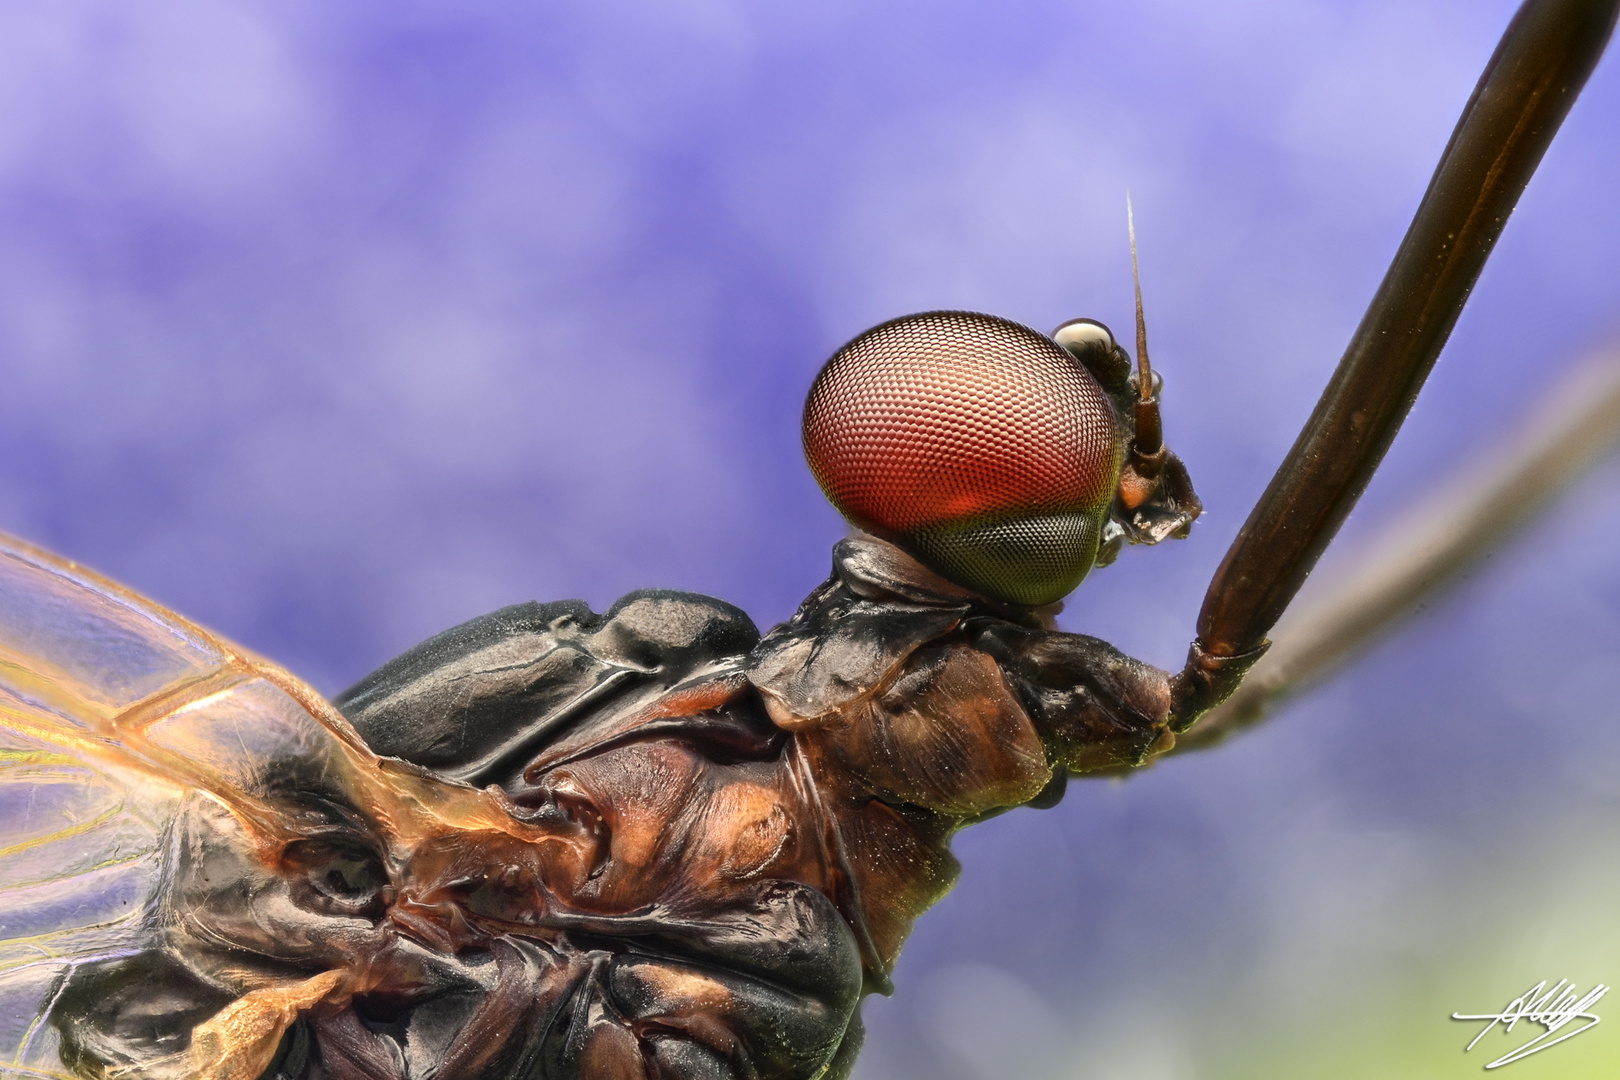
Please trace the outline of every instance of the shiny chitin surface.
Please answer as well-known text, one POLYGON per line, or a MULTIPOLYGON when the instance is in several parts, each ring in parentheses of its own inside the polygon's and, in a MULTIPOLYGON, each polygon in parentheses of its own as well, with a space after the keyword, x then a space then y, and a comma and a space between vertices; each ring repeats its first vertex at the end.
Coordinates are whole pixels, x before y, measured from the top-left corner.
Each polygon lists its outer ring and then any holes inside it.
POLYGON ((75 567, 13 542, 3 549, 0 687, 7 902, 0 917, 0 1000, 7 1022, 1 1074, 41 1076, 368 1078, 545 1077, 843 1077, 860 1045, 859 998, 883 989, 913 921, 955 881, 949 838, 961 826, 1012 805, 1054 802, 1070 772, 1135 765, 1167 747, 1168 677, 1094 639, 1054 632, 937 577, 890 544, 866 537, 839 545, 832 578, 763 641, 741 611, 709 598, 654 590, 631 594, 603 616, 576 602, 517 605, 456 628, 391 662, 339 700, 347 719, 284 672, 75 567))

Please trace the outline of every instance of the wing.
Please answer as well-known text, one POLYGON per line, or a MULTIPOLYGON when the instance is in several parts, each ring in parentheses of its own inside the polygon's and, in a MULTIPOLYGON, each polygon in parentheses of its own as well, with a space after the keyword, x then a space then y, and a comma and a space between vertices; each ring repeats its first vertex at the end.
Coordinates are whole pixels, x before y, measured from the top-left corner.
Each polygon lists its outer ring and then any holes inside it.
MULTIPOLYGON (((122 588, 35 548, 0 536, 0 1078, 117 1075, 125 1080, 232 1080, 307 1075, 318 1058, 326 1075, 461 1080, 507 1071, 561 1076, 634 1075, 650 1060, 662 1076, 843 1075, 859 1037, 846 1037, 861 982, 856 942, 829 899, 795 881, 749 880, 719 897, 653 896, 647 907, 608 916, 571 902, 571 881, 598 849, 596 834, 556 815, 519 815, 500 789, 481 790, 370 750, 335 708, 289 674, 122 588)), ((638 609, 621 611, 608 636, 624 639, 638 609)))
MULTIPOLYGON (((184 801, 201 798, 222 805, 260 847, 297 829, 272 796, 287 761, 299 761, 301 770, 344 780, 377 775, 376 759, 318 694, 285 672, 111 582, 19 541, 0 535, 0 1076, 64 1076, 59 1035, 46 1021, 77 970, 139 955, 154 946, 153 899, 162 882, 166 833, 184 801)), ((233 1009, 235 1049, 279 1041, 284 1019, 317 989, 288 981, 233 1009)))

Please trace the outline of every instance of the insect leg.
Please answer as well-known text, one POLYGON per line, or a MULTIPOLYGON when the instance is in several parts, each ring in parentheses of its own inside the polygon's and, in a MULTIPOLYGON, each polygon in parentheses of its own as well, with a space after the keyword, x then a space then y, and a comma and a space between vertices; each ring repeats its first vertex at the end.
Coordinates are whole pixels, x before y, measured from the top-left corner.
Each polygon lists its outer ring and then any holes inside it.
POLYGON ((1270 707, 1312 685, 1454 582, 1468 569, 1513 538, 1582 473, 1620 445, 1620 345, 1616 343, 1574 374, 1561 377, 1554 392, 1537 408, 1504 452, 1490 453, 1390 525, 1342 571, 1327 570, 1330 580, 1311 585, 1278 623, 1275 644, 1249 674, 1242 686, 1176 742, 1175 752, 1212 746, 1237 730, 1259 721, 1270 707))
POLYGON ((1365 488, 1427 377, 1511 211, 1608 40, 1616 18, 1618 0, 1527 0, 1511 22, 1465 108, 1403 242, 1310 419, 1229 550, 1209 587, 1185 669, 1175 678, 1171 726, 1182 731, 1232 692, 1267 646, 1266 637, 1365 488))

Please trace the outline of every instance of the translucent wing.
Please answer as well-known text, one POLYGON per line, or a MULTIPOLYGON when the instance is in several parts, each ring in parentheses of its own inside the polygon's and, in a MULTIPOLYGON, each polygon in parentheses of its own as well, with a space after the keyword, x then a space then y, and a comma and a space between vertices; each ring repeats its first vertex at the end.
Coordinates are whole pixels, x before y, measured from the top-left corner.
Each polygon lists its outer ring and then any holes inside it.
MULTIPOLYGON (((398 806, 402 786, 319 695, 290 675, 115 584, 15 539, 0 536, 0 1076, 67 1076, 50 1014, 77 969, 149 951, 160 929, 151 913, 163 878, 167 829, 186 800, 208 799, 228 810, 249 847, 270 851, 298 832, 299 824, 275 795, 293 761, 301 786, 324 779, 398 806)), ((268 1053, 297 1009, 332 988, 338 977, 329 972, 320 985, 265 985, 226 1011, 233 1028, 211 1043, 193 1041, 193 1057, 209 1051, 268 1053)), ((198 1063, 179 1072, 229 1075, 198 1063)), ((401 811, 394 819, 406 825, 422 815, 401 811)))
POLYGON ((373 753, 329 703, 290 675, 114 584, 32 547, 0 535, 0 1077, 118 1076, 119 1080, 231 1080, 308 1076, 317 1057, 327 1075, 462 1080, 547 1067, 546 1075, 589 1077, 657 1059, 663 1076, 772 1075, 837 1053, 861 984, 855 941, 828 899, 796 882, 746 881, 719 896, 663 897, 607 914, 573 901, 601 839, 564 813, 521 813, 499 789, 482 790, 373 753), (733 1074, 718 1070, 728 1054, 744 1062, 733 1074))

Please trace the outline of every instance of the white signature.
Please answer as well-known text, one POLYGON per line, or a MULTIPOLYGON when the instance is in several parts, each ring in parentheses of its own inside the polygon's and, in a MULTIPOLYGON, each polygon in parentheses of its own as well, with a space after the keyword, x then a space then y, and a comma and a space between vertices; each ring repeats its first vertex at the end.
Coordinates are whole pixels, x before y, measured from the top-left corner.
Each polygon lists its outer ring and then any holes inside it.
POLYGON ((1545 979, 1510 1002, 1501 1012, 1494 1014, 1451 1014, 1455 1021, 1489 1021, 1464 1050, 1469 1051, 1498 1024, 1503 1025, 1504 1033, 1511 1031, 1520 1020, 1539 1025, 1546 1030, 1516 1049, 1484 1066, 1488 1070, 1515 1062, 1571 1038, 1597 1025, 1601 1018, 1589 1011, 1611 988, 1600 983, 1584 995, 1578 997, 1574 985, 1567 980, 1561 980, 1549 990, 1545 979), (1553 1038, 1556 1033, 1575 1020, 1585 1021, 1579 1026, 1553 1038))

